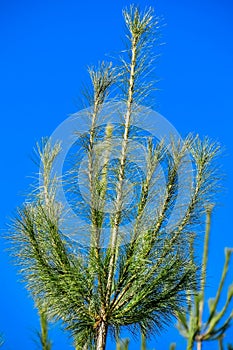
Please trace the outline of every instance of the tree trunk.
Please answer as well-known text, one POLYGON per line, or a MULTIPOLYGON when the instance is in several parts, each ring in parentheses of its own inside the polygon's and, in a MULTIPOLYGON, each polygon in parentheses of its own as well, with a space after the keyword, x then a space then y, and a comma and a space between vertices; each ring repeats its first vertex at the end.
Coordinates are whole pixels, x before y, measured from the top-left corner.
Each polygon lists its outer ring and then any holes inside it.
POLYGON ((201 350, 202 348, 202 341, 200 340, 201 341, 197 341, 197 350, 201 350))
POLYGON ((107 324, 104 320, 101 320, 97 330, 97 337, 96 346, 96 350, 105 350, 106 346, 107 332, 108 325, 107 324))

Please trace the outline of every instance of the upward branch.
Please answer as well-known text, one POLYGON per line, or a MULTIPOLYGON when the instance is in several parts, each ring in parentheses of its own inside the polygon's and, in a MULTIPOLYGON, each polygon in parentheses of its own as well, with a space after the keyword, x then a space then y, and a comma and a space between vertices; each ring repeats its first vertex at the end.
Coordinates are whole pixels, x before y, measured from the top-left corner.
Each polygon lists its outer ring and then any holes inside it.
POLYGON ((100 198, 104 196, 103 191, 99 196, 97 192, 97 188, 98 166, 98 155, 96 154, 95 147, 96 129, 98 125, 98 116, 101 109, 109 92, 109 88, 110 88, 114 81, 114 74, 112 69, 111 64, 106 64, 103 62, 97 69, 89 68, 89 72, 92 83, 93 89, 93 105, 91 115, 91 123, 89 140, 88 147, 88 176, 89 180, 90 200, 91 221, 92 229, 91 242, 91 246, 94 246, 98 251, 99 244, 101 225, 99 218, 100 214, 99 207, 100 198))
POLYGON ((122 217, 123 195, 123 187, 125 175, 125 168, 127 156, 128 146, 129 132, 132 118, 136 78, 137 70, 139 55, 142 47, 143 37, 152 29, 152 14, 150 10, 141 16, 138 8, 131 6, 129 11, 125 11, 123 12, 126 24, 129 31, 130 49, 130 61, 127 68, 127 72, 129 72, 127 83, 128 89, 126 93, 126 112, 124 118, 124 133, 121 147, 120 162, 118 174, 118 180, 116 186, 115 213, 112 219, 112 227, 110 247, 111 251, 111 256, 109 266, 106 301, 108 305, 111 293, 114 273, 114 267, 115 263, 120 222, 122 217))

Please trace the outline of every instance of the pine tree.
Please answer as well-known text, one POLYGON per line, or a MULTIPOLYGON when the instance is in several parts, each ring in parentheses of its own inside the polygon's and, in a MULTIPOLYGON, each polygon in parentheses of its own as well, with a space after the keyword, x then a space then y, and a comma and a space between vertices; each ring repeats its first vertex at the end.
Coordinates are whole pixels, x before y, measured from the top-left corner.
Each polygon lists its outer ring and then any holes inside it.
MULTIPOLYGON (((210 200, 217 179, 213 167, 213 162, 220 148, 208 140, 200 141, 198 137, 189 137, 183 141, 172 139, 168 150, 163 141, 158 142, 145 135, 145 175, 140 180, 131 178, 131 187, 127 189, 127 177, 133 163, 130 159, 130 143, 135 134, 133 119, 139 103, 153 90, 147 76, 150 58, 149 49, 153 40, 153 30, 158 25, 151 8, 142 13, 135 5, 123 12, 127 30, 128 48, 120 70, 113 68, 111 64, 102 63, 97 67, 89 70, 93 90, 92 103, 89 112, 91 122, 89 131, 83 138, 83 144, 88 160, 86 168, 88 193, 90 206, 86 212, 86 233, 90 238, 90 247, 77 245, 62 232, 63 219, 65 214, 56 194, 62 180, 54 172, 54 165, 63 147, 59 143, 45 142, 38 148, 41 164, 40 182, 32 194, 18 211, 10 236, 13 253, 17 259, 28 288, 36 303, 46 310, 50 320, 62 320, 66 329, 72 332, 75 341, 76 349, 89 349, 104 350, 109 332, 118 338, 121 327, 127 327, 134 332, 140 330, 146 336, 155 334, 175 316, 182 311, 186 291, 195 289, 196 281, 196 267, 189 255, 188 243, 196 224, 200 223, 206 201, 210 200), (121 127, 115 130, 114 125, 106 124, 104 132, 101 133, 98 127, 98 118, 108 97, 109 92, 114 83, 122 88, 125 111, 121 116, 121 127), (180 184, 179 177, 185 167, 188 152, 194 171, 194 178, 189 198, 179 205, 184 207, 184 214, 175 225, 168 227, 167 223, 175 205, 180 184), (135 218, 128 233, 129 241, 125 242, 120 225, 131 213, 135 218), (124 210, 124 203, 127 199, 128 192, 134 190, 138 193, 137 201, 132 210, 124 210), (110 161, 115 133, 120 140, 117 161, 110 161), (161 191, 158 176, 160 164, 164 165, 165 190, 161 191), (107 220, 110 233, 109 243, 105 248, 101 245, 107 220), (108 217, 105 210, 106 202, 110 196, 114 209, 108 217), (101 151, 104 155, 104 162, 101 163, 100 149, 94 146, 101 141, 104 146, 101 151), (155 198, 159 199, 155 205, 155 198)), ((69 173, 70 193, 75 194, 76 171, 77 165, 69 173)), ((76 202, 77 207, 82 208, 82 203, 76 202)), ((184 172, 183 176, 190 176, 184 172)))
MULTIPOLYGON (((230 312, 230 303, 233 298, 233 284, 229 285, 226 300, 224 305, 220 311, 218 311, 218 305, 223 293, 223 289, 226 279, 232 253, 232 249, 226 248, 225 251, 225 261, 218 289, 214 298, 208 300, 209 313, 206 322, 203 321, 203 314, 205 302, 205 297, 206 279, 209 248, 210 229, 212 206, 207 204, 206 211, 206 229, 203 253, 201 277, 201 285, 200 290, 194 291, 192 299, 188 298, 187 308, 185 313, 178 313, 178 328, 182 336, 184 336, 187 340, 187 350, 193 350, 195 343, 198 350, 201 350, 203 342, 210 341, 217 341, 219 344, 219 349, 223 349, 223 338, 227 329, 231 326, 231 322, 233 318, 233 311, 230 312)), ((191 244, 191 253, 193 256, 193 241, 191 244)))

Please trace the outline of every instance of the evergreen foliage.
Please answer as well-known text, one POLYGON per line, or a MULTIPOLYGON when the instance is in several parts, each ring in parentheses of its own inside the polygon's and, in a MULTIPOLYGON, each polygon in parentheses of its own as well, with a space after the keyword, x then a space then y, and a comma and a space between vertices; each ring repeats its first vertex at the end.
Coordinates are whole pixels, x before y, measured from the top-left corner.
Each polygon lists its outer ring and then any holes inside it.
MULTIPOLYGON (((111 64, 102 63, 98 67, 89 69, 93 89, 92 98, 90 131, 84 141, 88 160, 87 175, 87 185, 89 189, 90 208, 87 214, 87 223, 86 232, 91 238, 91 247, 81 247, 67 238, 62 231, 64 213, 63 208, 56 196, 57 189, 61 184, 62 179, 56 177, 53 171, 55 162, 63 146, 58 143, 54 145, 49 140, 38 147, 41 164, 41 182, 18 211, 10 235, 13 253, 20 268, 28 289, 41 310, 46 309, 49 320, 62 320, 65 328, 73 333, 76 349, 90 349, 105 350, 108 331, 118 338, 121 327, 126 327, 135 332, 139 330, 148 336, 160 332, 163 326, 168 324, 172 318, 183 314, 185 291, 196 290, 196 266, 189 254, 189 241, 197 224, 201 222, 205 202, 210 201, 216 186, 217 177, 214 166, 214 160, 220 148, 206 138, 203 142, 197 137, 189 137, 183 141, 175 142, 171 139, 169 153, 162 141, 155 145, 148 137, 145 158, 145 175, 139 184, 140 192, 135 208, 135 220, 130 235, 130 241, 124 244, 120 224, 129 214, 123 210, 126 197, 126 170, 130 163, 130 138, 133 133, 132 122, 136 106, 151 90, 151 84, 146 76, 151 59, 148 55, 148 48, 153 40, 152 32, 158 25, 151 9, 141 13, 136 6, 132 6, 123 13, 128 32, 127 37, 128 42, 127 55, 122 61, 121 69, 114 69, 111 64), (109 94, 111 86, 116 83, 121 87, 127 111, 122 116, 122 129, 119 156, 119 161, 112 165, 109 160, 114 132, 113 126, 106 125, 104 140, 106 147, 104 164, 100 164, 100 156, 95 147, 100 138, 96 127, 99 114, 109 94), (178 221, 177 225, 169 228, 166 224, 177 197, 178 185, 178 177, 187 159, 187 151, 190 155, 195 177, 187 203, 182 203, 185 208, 185 215, 178 221), (166 181, 164 193, 157 208, 152 206, 154 200, 158 169, 161 162, 166 162, 166 181), (101 248, 101 240, 104 232, 106 199, 111 194, 114 209, 110 218, 110 239, 107 248, 101 248), (109 187, 114 188, 109 193, 109 187)), ((217 315, 213 313, 210 321, 216 320, 217 315)), ((70 174, 76 180, 75 168, 70 174)))
MULTIPOLYGON (((226 248, 225 251, 225 261, 218 289, 214 298, 208 300, 209 313, 206 322, 203 322, 203 313, 205 301, 206 274, 209 249, 210 226, 212 206, 206 206, 206 229, 203 253, 201 286, 200 291, 194 291, 194 295, 192 299, 188 297, 186 312, 178 314, 178 328, 182 336, 184 336, 187 340, 187 350, 192 350, 196 342, 197 346, 197 350, 201 350, 203 342, 216 340, 219 344, 219 349, 223 349, 223 340, 226 330, 230 327, 233 316, 233 311, 230 310, 230 303, 233 298, 233 284, 229 285, 225 303, 219 312, 218 308, 219 302, 222 295, 223 289, 226 279, 232 253, 232 249, 226 248)), ((193 246, 191 243, 191 252, 193 256, 193 246)), ((229 349, 232 345, 227 345, 229 349)))
POLYGON ((40 323, 40 331, 37 332, 37 342, 41 350, 51 350, 52 348, 52 343, 49 338, 48 333, 48 322, 47 315, 45 310, 39 309, 40 323))

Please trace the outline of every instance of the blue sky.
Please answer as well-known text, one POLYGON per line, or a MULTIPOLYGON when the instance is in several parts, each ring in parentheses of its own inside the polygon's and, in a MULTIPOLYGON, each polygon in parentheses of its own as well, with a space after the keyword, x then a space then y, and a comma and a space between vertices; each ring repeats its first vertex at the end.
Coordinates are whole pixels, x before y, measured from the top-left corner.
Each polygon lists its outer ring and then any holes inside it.
MULTIPOLYGON (((30 158, 35 142, 48 135, 69 115, 82 107, 79 99, 82 85, 88 78, 86 71, 87 66, 105 58, 105 54, 117 54, 123 47, 122 41, 123 31, 122 9, 131 3, 125 0, 108 1, 104 0, 94 1, 56 0, 26 1, 0 0, 0 115, 1 119, 0 156, 1 161, 0 184, 1 201, 0 206, 0 229, 4 231, 15 209, 23 200, 23 196, 31 181, 30 177, 36 169, 30 158)), ((232 121, 233 115, 233 39, 233 5, 230 0, 162 0, 154 1, 140 0, 136 2, 142 7, 149 5, 154 7, 157 15, 163 17, 162 40, 165 44, 160 48, 161 56, 157 63, 156 74, 158 80, 155 104, 157 111, 167 118, 183 136, 187 135, 190 131, 216 139, 224 146, 225 154, 220 160, 225 177, 224 182, 224 190, 214 213, 210 245, 211 249, 208 289, 207 294, 212 297, 220 277, 224 256, 223 250, 225 246, 233 246, 232 227, 233 167, 232 121)), ((0 272, 1 276, 0 303, 0 330, 4 333, 6 340, 5 349, 33 349, 33 331, 38 325, 37 315, 32 302, 19 279, 1 240, 0 272)), ((151 343, 158 350, 166 350, 170 341, 177 341, 180 350, 185 348, 174 330, 167 330, 162 337, 151 343)), ((51 334, 54 342, 54 350, 69 349, 67 338, 53 326, 51 334)), ((228 281, 233 280, 233 265, 228 281)), ((214 349, 214 345, 208 345, 206 349, 214 349)))

